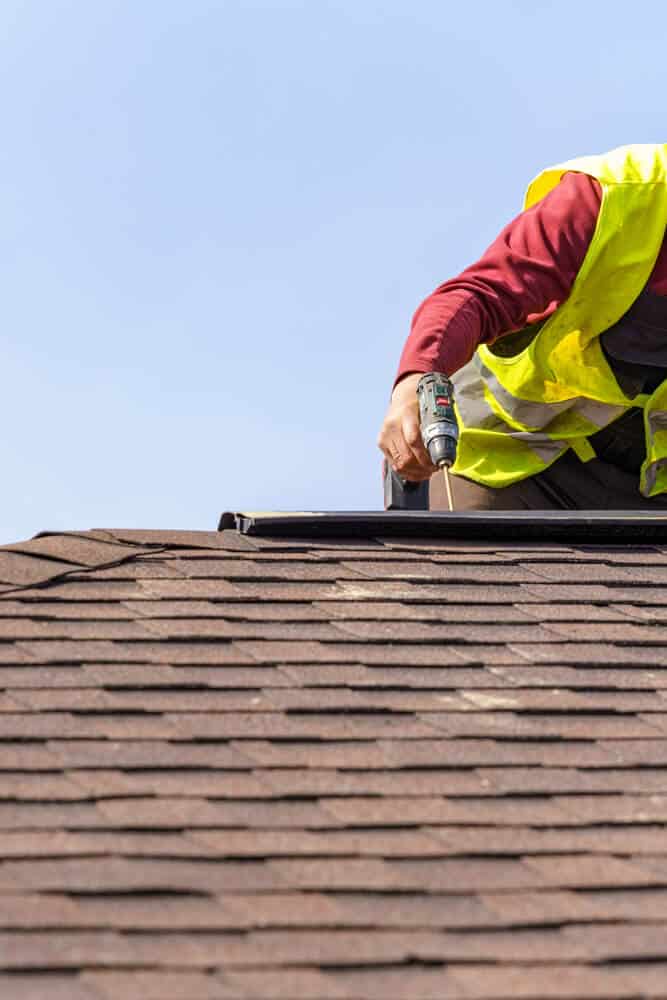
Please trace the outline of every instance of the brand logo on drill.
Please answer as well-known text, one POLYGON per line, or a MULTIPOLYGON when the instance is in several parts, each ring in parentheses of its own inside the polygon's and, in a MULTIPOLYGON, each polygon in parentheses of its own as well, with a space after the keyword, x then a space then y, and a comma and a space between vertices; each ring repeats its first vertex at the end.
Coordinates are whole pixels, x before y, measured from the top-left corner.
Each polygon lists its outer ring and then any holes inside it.
POLYGON ((448 406, 450 401, 447 396, 440 395, 435 397, 436 406, 448 406))

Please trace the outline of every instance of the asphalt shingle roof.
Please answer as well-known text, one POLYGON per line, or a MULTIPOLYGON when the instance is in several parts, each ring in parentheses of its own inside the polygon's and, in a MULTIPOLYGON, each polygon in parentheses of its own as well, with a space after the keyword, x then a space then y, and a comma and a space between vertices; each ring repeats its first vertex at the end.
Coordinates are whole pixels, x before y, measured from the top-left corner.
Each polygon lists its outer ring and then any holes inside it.
POLYGON ((47 535, 0 550, 0 993, 7 1000, 471 1000, 667 997, 667 609, 667 549, 661 546, 470 542, 422 537, 352 539, 249 537, 236 532, 118 531, 47 535))

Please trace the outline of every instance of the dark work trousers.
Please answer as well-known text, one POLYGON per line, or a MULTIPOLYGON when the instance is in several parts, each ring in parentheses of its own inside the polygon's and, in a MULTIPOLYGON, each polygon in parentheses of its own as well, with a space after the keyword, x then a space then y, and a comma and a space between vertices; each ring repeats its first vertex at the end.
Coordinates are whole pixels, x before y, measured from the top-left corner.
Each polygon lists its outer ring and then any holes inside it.
MULTIPOLYGON (((572 451, 568 451, 550 467, 543 472, 502 489, 496 489, 478 484, 459 476, 450 476, 455 511, 486 510, 559 510, 563 509, 586 510, 654 510, 667 507, 667 493, 648 499, 639 494, 639 475, 597 458, 583 464, 572 451)), ((430 480, 430 510, 449 510, 443 474, 439 472, 430 480)))

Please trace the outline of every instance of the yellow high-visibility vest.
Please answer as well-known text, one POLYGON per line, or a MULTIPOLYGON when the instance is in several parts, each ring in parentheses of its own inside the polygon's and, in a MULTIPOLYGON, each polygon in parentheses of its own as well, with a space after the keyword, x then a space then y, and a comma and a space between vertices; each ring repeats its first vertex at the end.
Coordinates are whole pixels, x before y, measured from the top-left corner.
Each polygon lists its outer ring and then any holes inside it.
POLYGON ((603 192, 596 230, 568 298, 546 321, 479 348, 471 361, 453 376, 460 433, 457 461, 452 471, 480 483, 500 488, 543 471, 571 447, 583 462, 595 456, 587 438, 632 407, 643 407, 646 439, 646 459, 641 469, 639 489, 646 498, 667 491, 667 379, 650 395, 625 396, 603 353, 599 337, 624 315, 646 285, 663 242, 667 221, 667 144, 625 146, 606 154, 576 159, 544 171, 529 185, 523 208, 529 208, 554 188, 568 170, 585 173, 597 179, 603 192))

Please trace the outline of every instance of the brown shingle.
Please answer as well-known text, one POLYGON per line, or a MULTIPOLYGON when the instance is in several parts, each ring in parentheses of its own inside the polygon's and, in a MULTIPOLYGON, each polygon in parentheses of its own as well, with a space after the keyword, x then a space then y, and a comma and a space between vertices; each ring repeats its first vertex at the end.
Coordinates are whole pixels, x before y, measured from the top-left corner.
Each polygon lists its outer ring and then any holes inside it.
POLYGON ((235 991, 234 996, 238 997, 268 1000, 335 1000, 345 996, 337 985, 332 976, 318 971, 305 969, 291 969, 287 971, 256 971, 252 970, 238 971, 228 970, 225 975, 225 984, 235 991))
POLYGON ((59 619, 42 621, 21 617, 13 619, 0 619, 0 638, 15 640, 38 639, 61 640, 151 639, 153 635, 149 628, 135 621, 110 621, 106 620, 70 621, 59 619))
POLYGON ((576 818, 578 822, 644 823, 663 822, 667 821, 667 795, 609 795, 583 796, 559 796, 554 798, 554 802, 568 814, 576 818))
POLYGON ((63 740, 57 739, 48 741, 49 761, 53 764, 54 758, 63 769, 116 768, 130 769, 163 767, 245 769, 252 768, 254 759, 237 749, 223 743, 211 745, 204 743, 187 744, 135 739, 119 742, 111 740, 63 740))
POLYGON ((103 828, 105 824, 103 816, 92 803, 69 803, 56 802, 50 803, 0 802, 0 830, 67 829, 103 828))
POLYGON ((312 606, 328 620, 334 620, 378 622, 433 622, 437 623, 469 621, 487 623, 495 621, 506 623, 530 623, 533 619, 511 605, 502 606, 494 609, 488 605, 454 605, 445 607, 437 604, 417 602, 408 604, 400 601, 380 600, 322 600, 313 602, 312 606))
POLYGON ((278 708, 290 711, 299 710, 383 710, 394 712, 436 711, 446 709, 465 711, 468 706, 466 700, 453 693, 442 693, 438 691, 392 691, 374 690, 370 684, 371 689, 355 689, 343 687, 329 687, 278 689, 266 694, 273 709, 278 708))
MULTIPOLYGON (((342 742, 329 740, 325 742, 288 740, 272 742, 268 740, 243 740, 230 740, 230 746, 246 759, 252 760, 255 764, 268 767, 303 768, 343 768, 384 769, 392 766, 391 760, 384 747, 375 742, 362 742, 351 740, 342 742)), ((414 745, 406 741, 405 747, 414 745)))
MULTIPOLYGON (((377 665, 363 668, 363 687, 382 688, 452 690, 469 687, 483 689, 507 688, 514 686, 498 676, 495 667, 467 667, 458 665, 447 667, 410 667, 390 665, 385 669, 377 665)), ((292 675, 296 676, 297 667, 284 668, 292 675)), ((309 675, 305 669, 302 675, 306 681, 309 675)), ((356 686, 362 686, 360 681, 356 686)))
POLYGON ((111 566, 101 566, 81 572, 68 574, 68 581, 73 582, 126 581, 130 582, 157 579, 180 579, 184 575, 172 561, 163 561, 156 558, 148 559, 138 556, 133 559, 111 566))
POLYGON ((130 642, 126 641, 62 640, 28 640, 17 644, 19 649, 41 663, 154 663, 177 664, 210 664, 214 665, 251 663, 253 659, 232 642, 174 642, 144 641, 130 642))
POLYGON ((545 885, 560 887, 585 888, 592 887, 599 888, 629 886, 655 885, 659 884, 658 874, 650 872, 641 865, 633 864, 614 857, 601 855, 592 858, 580 855, 556 855, 524 859, 525 866, 539 874, 545 885))
POLYGON ((0 743, 0 780, 2 780, 2 772, 7 771, 27 772, 36 771, 53 771, 59 769, 59 761, 42 742, 19 741, 15 742, 7 740, 0 743))
POLYGON ((0 833, 0 853, 4 858, 97 857, 116 854, 131 857, 213 857, 220 853, 197 844, 193 837, 177 832, 137 832, 97 831, 75 832, 64 830, 56 831, 23 831, 7 831, 0 833))
MULTIPOLYGON (((329 798, 323 801, 323 807, 345 825, 364 826, 397 826, 431 824, 476 824, 488 826, 523 825, 529 822, 536 826, 577 825, 579 810, 575 811, 576 821, 570 812, 558 807, 567 805, 569 801, 561 797, 558 801, 545 798, 531 798, 526 796, 516 800, 504 799, 450 799, 429 797, 417 798, 403 798, 386 796, 381 799, 367 798, 329 798)), ((614 805, 621 806, 617 803, 608 805, 609 810, 613 812, 614 805)), ((663 809, 655 807, 653 812, 662 813, 663 809)))
MULTIPOLYGON (((427 738, 433 734, 434 728, 413 718, 386 714, 376 716, 372 714, 332 713, 304 713, 284 714, 279 712, 237 713, 170 713, 164 717, 166 723, 175 728, 175 738, 243 739, 248 738, 308 739, 324 740, 391 739, 412 739, 427 738)), ((0 733, 4 716, 0 715, 0 733)))
POLYGON ((297 643, 310 640, 325 640, 336 641, 344 637, 339 629, 327 622, 291 622, 281 621, 277 623, 232 621, 220 618, 214 619, 151 619, 146 621, 144 632, 161 635, 168 639, 186 639, 190 640, 207 639, 254 639, 279 640, 297 643))
POLYGON ((206 559, 174 560, 169 562, 176 570, 193 579, 227 579, 233 581, 249 581, 260 580, 268 583, 280 581, 293 582, 332 582, 344 579, 358 580, 360 573, 356 568, 356 564, 348 566, 338 561, 329 563, 319 563, 307 560, 275 559, 268 561, 232 559, 228 560, 206 558, 206 559))
POLYGON ((168 711, 201 712, 218 712, 241 711, 245 712, 268 711, 276 707, 266 694, 256 689, 237 690, 184 689, 179 686, 178 679, 173 679, 174 690, 165 689, 152 691, 149 701, 144 690, 101 690, 97 688, 68 688, 52 690, 33 690, 19 689, 13 692, 14 704, 13 711, 29 708, 39 711, 59 710, 113 712, 150 712, 154 714, 168 711))
POLYGON ((0 982, 17 999, 67 996, 68 1000, 187 1000, 296 998, 508 1000, 510 996, 632 999, 667 996, 667 915, 664 768, 667 758, 664 595, 667 549, 462 541, 451 539, 272 539, 221 532, 100 532, 47 536, 2 550, 0 557, 26 575, 0 598, 0 967, 15 972, 0 982))
POLYGON ((579 1000, 583 997, 601 1000, 630 1000, 635 996, 635 986, 625 979, 621 968, 596 968, 572 965, 561 967, 550 977, 545 976, 544 966, 509 966, 493 969, 483 965, 450 967, 449 974, 459 984, 465 995, 495 1000, 510 997, 533 999, 538 996, 547 1000, 579 1000))
POLYGON ((499 677, 504 678, 509 685, 528 687, 537 686, 549 687, 553 686, 592 690, 600 689, 637 690, 655 691, 667 686, 667 674, 660 671, 641 670, 637 667, 630 669, 615 666, 609 669, 590 667, 585 664, 577 666, 545 666, 533 663, 494 667, 493 672, 499 677))
POLYGON ((543 623, 560 622, 624 622, 637 616, 629 614, 629 605, 617 604, 565 603, 544 603, 520 604, 515 607, 526 617, 543 623))
POLYGON ((642 607, 629 604, 618 604, 617 609, 635 620, 648 621, 654 621, 663 622, 667 621, 667 608, 658 606, 652 606, 642 607))
MULTIPOLYGON (((27 618, 41 621, 60 619, 76 622, 93 621, 100 623, 110 620, 131 622, 136 616, 120 602, 64 601, 47 599, 37 600, 20 600, 8 598, 0 601, 0 619, 20 619, 27 618)), ((25 592, 18 592, 17 597, 23 597, 25 592)))
MULTIPOLYGON (((408 666, 419 665, 447 666, 458 663, 481 662, 465 646, 426 645, 405 643, 400 645, 387 644, 301 642, 297 644, 277 641, 250 641, 240 640, 234 644, 241 650, 259 662, 278 663, 359 663, 373 665, 395 664, 408 666)), ((491 662, 506 662, 507 656, 499 650, 486 658, 491 662)), ((508 662, 516 662, 517 656, 510 656, 508 662)))
MULTIPOLYGON (((468 564, 422 560, 413 562, 401 561, 394 562, 384 561, 379 564, 375 562, 357 562, 346 564, 343 560, 343 565, 353 569, 358 574, 373 579, 423 580, 428 582, 441 581, 450 584, 486 584, 489 579, 489 574, 484 565, 480 565, 479 561, 473 557, 468 564)), ((497 563, 493 567, 493 585, 513 584, 538 581, 539 576, 530 569, 497 563)))
MULTIPOLYGON (((36 974, 4 975, 0 974, 0 996, 5 996, 14 1000, 45 1000, 45 979, 44 974, 36 974)), ((91 986, 80 980, 76 974, 68 974, 49 973, 48 978, 48 1000, 100 1000, 100 994, 91 986)), ((149 998, 144 996, 144 1000, 149 998)))
POLYGON ((97 799, 136 796, 142 797, 152 795, 169 798, 174 796, 216 799, 264 799, 278 797, 270 783, 261 779, 259 775, 237 770, 206 770, 188 771, 184 769, 127 771, 100 770, 96 768, 89 770, 81 769, 71 772, 71 782, 78 786, 79 797, 93 797, 97 799))
POLYGON ((385 754, 385 766, 404 767, 448 767, 499 766, 503 765, 522 766, 611 767, 619 763, 618 754, 600 744, 594 743, 536 740, 457 739, 382 742, 382 748, 385 754))
POLYGON ((0 552, 0 579, 3 583, 18 587, 38 584, 65 574, 79 567, 76 561, 64 562, 57 559, 45 559, 22 552, 9 551, 4 547, 0 552))
POLYGON ((601 749, 609 754, 614 764, 625 767, 642 766, 664 766, 667 762, 667 745, 664 740, 659 739, 655 740, 635 740, 621 741, 607 740, 600 743, 601 749))
POLYGON ((561 663, 566 664, 570 663, 597 666, 636 664, 643 667, 667 665, 667 646, 625 644, 618 646, 610 644, 583 644, 575 642, 564 642, 560 644, 550 644, 528 643, 519 645, 512 643, 509 648, 531 662, 561 663))
POLYGON ((480 890, 499 891, 510 889, 538 888, 548 884, 538 871, 532 871, 520 861, 491 859, 476 862, 474 866, 467 861, 446 859, 430 860, 417 859, 403 860, 351 859, 329 859, 311 860, 300 858, 294 861, 278 860, 271 862, 271 867, 286 884, 302 889, 328 890, 333 889, 370 890, 374 889, 413 892, 421 891, 454 894, 475 892, 480 890))
MULTIPOLYGON (((91 991, 86 995, 85 1000, 167 1000, 239 1000, 238 991, 225 987, 219 978, 210 973, 191 971, 186 972, 170 969, 163 971, 134 970, 126 973, 114 970, 100 970, 85 972, 82 977, 82 985, 91 991)), ((78 996, 73 996, 72 1000, 79 1000, 78 996)), ((38 1000, 31 997, 25 1000, 38 1000)))
POLYGON ((136 547, 102 540, 81 534, 65 533, 67 534, 44 534, 24 542, 0 547, 0 561, 4 552, 12 552, 34 556, 45 556, 52 560, 60 560, 67 563, 89 567, 94 567, 132 558, 137 552, 136 547))
POLYGON ((383 926, 389 928, 487 928, 502 925, 502 919, 485 905, 485 901, 476 895, 459 895, 428 893, 348 893, 342 894, 329 893, 327 898, 335 902, 341 925, 355 927, 383 926))
POLYGON ((81 575, 78 581, 70 582, 67 578, 58 582, 57 586, 51 585, 48 590, 40 589, 14 589, 10 595, 13 600, 19 598, 23 601, 35 602, 47 597, 50 601, 83 602, 107 602, 120 601, 133 598, 138 599, 146 594, 140 582, 131 580, 119 581, 94 580, 88 575, 81 575))
MULTIPOLYGON (((272 622, 328 621, 331 615, 309 602, 274 603, 262 602, 257 604, 231 601, 181 600, 170 600, 165 598, 161 600, 128 601, 123 603, 126 616, 162 620, 169 619, 225 619, 229 621, 249 622, 254 621, 263 623, 272 622)), ((0 613, 2 613, 2 605, 0 601, 0 613)))
POLYGON ((507 926, 563 925, 568 923, 589 921, 601 916, 605 917, 605 911, 595 904, 596 895, 591 898, 584 893, 565 890, 554 891, 526 891, 520 892, 484 893, 480 894, 481 902, 497 918, 497 922, 507 926))
POLYGON ((510 931, 478 932, 473 935, 463 932, 450 931, 431 937, 435 946, 433 956, 425 948, 426 941, 420 942, 420 954, 437 959, 458 962, 469 960, 526 963, 531 964, 537 962, 573 963, 637 958, 650 956, 660 951, 660 945, 664 944, 664 926, 643 924, 638 926, 627 923, 593 926, 585 924, 575 924, 562 928, 557 927, 534 929, 514 928, 510 931))
POLYGON ((0 800, 7 800, 44 802, 73 801, 84 800, 90 797, 78 783, 59 773, 40 773, 42 774, 4 771, 0 780, 0 800))
POLYGON ((549 739, 577 739, 582 740, 609 739, 643 739, 658 738, 660 730, 659 716, 647 715, 645 721, 634 716, 622 716, 580 713, 574 717, 564 713, 551 714, 506 711, 494 712, 492 704, 486 712, 431 712, 418 715, 435 728, 441 729, 450 736, 472 737, 496 735, 512 738, 527 737, 549 739))
MULTIPOLYGON (((616 691, 586 691, 557 688, 548 689, 544 688, 524 688, 512 691, 505 691, 500 694, 483 691, 462 691, 463 698, 474 707, 492 710, 496 708, 510 708, 523 711, 543 711, 572 712, 579 709, 582 713, 590 712, 611 711, 626 714, 638 712, 660 712, 665 704, 660 697, 656 698, 656 691, 647 691, 637 692, 624 690, 616 691)), ((529 682, 529 676, 524 679, 529 682)))
POLYGON ((106 663, 97 665, 81 665, 79 682, 70 686, 80 686, 114 688, 151 689, 156 688, 219 689, 223 690, 248 688, 252 689, 278 687, 289 685, 289 679, 283 671, 271 666, 241 666, 225 663, 212 663, 201 666, 158 664, 153 665, 116 663, 106 663))
POLYGON ((20 647, 17 643, 5 641, 0 641, 0 664, 13 665, 34 662, 34 657, 27 650, 20 647))
POLYGON ((124 716, 118 713, 93 715, 59 712, 13 714, 9 713, 0 714, 0 739, 28 739, 65 737, 74 739, 100 736, 112 739, 169 739, 178 737, 178 729, 165 716, 155 715, 132 715, 124 716))
POLYGON ((463 643, 484 643, 499 644, 507 642, 541 642, 558 641, 550 633, 548 629, 529 623, 523 625, 513 624, 505 625, 496 622, 483 624, 472 622, 457 623, 448 621, 442 623, 394 621, 388 622, 338 622, 338 630, 357 639, 372 641, 384 640, 388 642, 420 642, 441 643, 445 645, 463 643))
MULTIPOLYGON (((202 798, 190 797, 178 799, 162 796, 158 798, 134 798, 105 800, 98 803, 97 812, 111 826, 134 828, 165 828, 232 827, 246 826, 272 829, 289 828, 324 828, 340 825, 330 813, 315 802, 287 801, 208 801, 202 798)), ((0 810, 0 824, 3 815, 0 810)))
POLYGON ((599 602, 646 605, 660 604, 663 598, 661 589, 656 587, 625 585, 611 586, 583 582, 564 584, 555 583, 549 584, 531 584, 521 585, 521 595, 515 595, 518 603, 533 602, 553 604, 558 602, 575 603, 599 602))
POLYGON ((5 864, 6 875, 23 890, 30 891, 62 891, 72 893, 86 893, 99 892, 120 893, 132 890, 150 891, 155 893, 172 891, 209 894, 230 891, 242 891, 253 892, 284 887, 279 872, 272 870, 271 866, 260 860, 237 862, 176 859, 108 858, 102 863, 96 858, 65 859, 10 861, 5 864))
MULTIPOLYGON (((605 855, 612 851, 637 857, 661 850, 664 846, 664 830, 662 826, 648 824, 644 826, 627 825, 610 826, 601 824, 588 827, 564 827, 556 829, 541 829, 529 827, 497 828, 493 829, 493 849, 495 854, 505 856, 536 856, 544 854, 583 852, 586 856, 605 855)), ((484 856, 489 850, 489 828, 468 826, 452 827, 439 826, 422 829, 425 834, 443 843, 443 848, 451 855, 484 856)))
POLYGON ((254 541, 233 531, 218 532, 208 531, 192 531, 152 529, 105 529, 99 532, 91 532, 114 541, 144 548, 178 549, 190 547, 239 551, 256 551, 257 545, 254 541))
POLYGON ((136 891, 129 892, 80 895, 76 897, 77 926, 89 928, 111 928, 122 931, 185 932, 183 936, 189 938, 204 931, 234 931, 238 922, 225 910, 224 899, 215 896, 159 891, 153 892, 136 886, 136 891))
POLYGON ((290 768, 284 769, 269 769, 258 772, 264 785, 274 790, 276 794, 297 796, 318 795, 345 795, 350 796, 387 795, 428 796, 436 795, 473 796, 491 794, 491 782, 474 772, 467 770, 425 771, 408 770, 400 771, 360 771, 315 769, 311 767, 307 770, 290 768))
POLYGON ((546 628, 555 635, 570 641, 605 642, 620 641, 626 644, 630 642, 643 641, 649 644, 661 643, 667 639, 667 627, 654 624, 642 624, 629 622, 607 623, 574 623, 570 622, 566 624, 549 624, 546 628))
POLYGON ((384 1000, 388 997, 409 997, 413 1000, 462 1000, 466 995, 444 970, 416 969, 390 969, 380 968, 364 972, 354 971, 318 973, 297 969, 281 974, 273 972, 236 972, 227 974, 226 981, 237 986, 243 997, 261 998, 265 1000, 340 1000, 347 997, 356 1000, 384 1000))
POLYGON ((17 886, 13 892, 0 894, 0 929, 5 930, 36 930, 55 929, 87 926, 78 902, 62 894, 47 894, 23 892, 17 886))
MULTIPOLYGON (((438 839, 414 830, 389 829, 356 831, 352 830, 336 830, 316 831, 299 829, 293 830, 237 830, 193 830, 190 837, 194 842, 218 853, 235 857, 281 857, 286 856, 303 857, 317 855, 328 857, 350 856, 369 857, 442 856, 445 852, 445 847, 438 839)), ((656 845, 655 839, 649 846, 654 849, 656 845)))
POLYGON ((546 794, 607 792, 640 793, 658 793, 664 791, 664 772, 660 769, 636 769, 580 770, 576 768, 523 767, 519 768, 504 767, 500 768, 482 768, 477 771, 494 794, 522 794, 531 793, 546 794))

